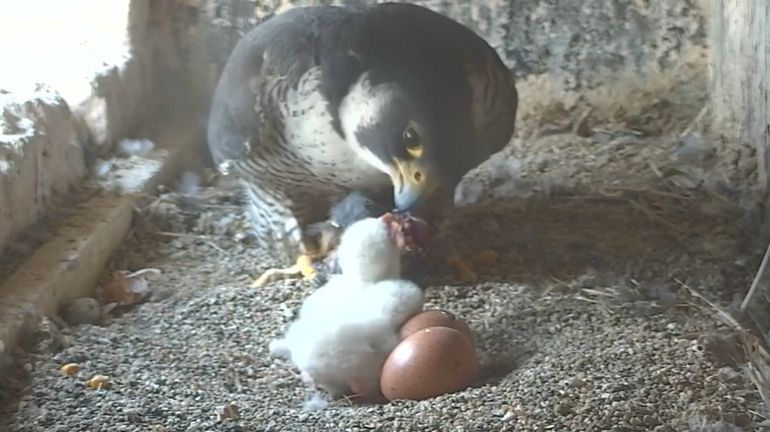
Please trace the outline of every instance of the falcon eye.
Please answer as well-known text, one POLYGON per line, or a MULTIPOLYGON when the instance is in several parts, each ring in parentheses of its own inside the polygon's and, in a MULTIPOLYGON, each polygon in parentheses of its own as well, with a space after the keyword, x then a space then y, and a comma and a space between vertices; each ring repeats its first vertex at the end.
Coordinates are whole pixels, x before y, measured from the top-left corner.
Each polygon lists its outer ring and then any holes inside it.
POLYGON ((418 132, 410 125, 404 130, 403 137, 403 141, 407 151, 412 157, 418 158, 422 155, 422 151, 421 138, 418 132))

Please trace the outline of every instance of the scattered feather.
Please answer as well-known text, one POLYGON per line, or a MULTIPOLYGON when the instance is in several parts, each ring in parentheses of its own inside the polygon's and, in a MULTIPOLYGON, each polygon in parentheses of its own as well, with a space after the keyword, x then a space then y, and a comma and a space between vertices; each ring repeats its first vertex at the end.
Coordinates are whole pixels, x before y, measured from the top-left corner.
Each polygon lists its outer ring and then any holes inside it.
POLYGON ((136 304, 143 300, 150 294, 149 285, 144 275, 149 273, 160 274, 160 270, 152 268, 147 268, 135 272, 123 271, 116 271, 109 280, 102 284, 98 292, 101 301, 105 304, 114 304, 118 306, 128 306, 136 304))
POLYGON ((99 177, 103 177, 110 173, 113 167, 112 162, 108 161, 101 160, 97 160, 93 165, 92 169, 95 176, 99 177))
POLYGON ((179 184, 179 192, 184 195, 189 196, 196 196, 200 195, 201 191, 201 177, 193 171, 187 171, 182 174, 179 184))
POLYGON ((673 154, 675 158, 684 161, 691 161, 695 162, 703 160, 714 154, 715 149, 712 144, 704 139, 699 133, 690 131, 683 134, 680 138, 680 146, 674 150, 673 154))
POLYGON ((329 403, 328 401, 321 392, 315 391, 305 400, 304 405, 305 410, 313 412, 323 410, 328 407, 329 403))
POLYGON ((119 152, 126 156, 131 156, 146 157, 154 148, 154 143, 147 139, 124 139, 119 142, 118 147, 119 152))

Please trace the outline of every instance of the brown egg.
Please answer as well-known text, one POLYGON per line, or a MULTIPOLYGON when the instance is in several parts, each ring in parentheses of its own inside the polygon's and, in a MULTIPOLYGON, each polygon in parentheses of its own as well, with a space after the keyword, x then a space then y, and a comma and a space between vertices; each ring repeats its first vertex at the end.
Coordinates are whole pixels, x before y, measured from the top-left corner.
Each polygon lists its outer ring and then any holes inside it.
POLYGON ((478 368, 478 361, 473 347, 469 340, 458 331, 448 327, 430 327, 419 330, 402 341, 391 353, 383 366, 380 383, 383 395, 389 400, 404 399, 421 400, 464 389, 472 383, 476 376, 478 368))
POLYGON ((425 328, 442 326, 452 328, 458 331, 463 335, 467 337, 469 341, 473 344, 474 342, 471 330, 466 322, 450 312, 442 309, 430 309, 421 312, 409 319, 400 329, 400 339, 405 339, 416 332, 425 328))

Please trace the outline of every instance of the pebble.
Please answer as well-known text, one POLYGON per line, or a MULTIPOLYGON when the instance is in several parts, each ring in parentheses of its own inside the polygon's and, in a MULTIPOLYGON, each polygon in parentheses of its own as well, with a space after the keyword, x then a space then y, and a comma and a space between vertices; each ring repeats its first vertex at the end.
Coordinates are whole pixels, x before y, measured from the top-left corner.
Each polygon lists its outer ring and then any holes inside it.
POLYGON ((558 403, 556 405, 555 410, 558 415, 564 416, 568 414, 572 413, 573 407, 573 402, 567 399, 563 399, 558 403))
POLYGON ((587 384, 585 381, 578 377, 573 377, 568 380, 568 385, 575 388, 582 388, 586 386, 587 384))
POLYGON ((236 420, 240 418, 239 409, 237 405, 231 403, 217 407, 216 413, 217 417, 217 421, 221 421, 236 420))
POLYGON ((660 423, 658 419, 651 415, 645 415, 642 420, 645 425, 650 426, 656 426, 660 423))
POLYGON ((62 317, 68 324, 75 326, 85 324, 93 324, 98 322, 101 317, 101 308, 99 302, 94 298, 88 297, 84 297, 73 300, 63 308, 62 317))

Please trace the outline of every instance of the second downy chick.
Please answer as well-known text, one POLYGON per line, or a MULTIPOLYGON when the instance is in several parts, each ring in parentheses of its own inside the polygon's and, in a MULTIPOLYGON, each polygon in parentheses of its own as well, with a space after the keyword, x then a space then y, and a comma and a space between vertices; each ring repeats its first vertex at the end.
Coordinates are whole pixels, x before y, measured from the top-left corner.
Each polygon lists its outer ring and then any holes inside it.
POLYGON ((290 360, 312 384, 326 391, 336 398, 352 392, 367 400, 380 400, 379 380, 382 364, 399 341, 397 331, 404 322, 423 308, 424 297, 422 290, 412 282, 400 279, 400 251, 393 239, 392 228, 379 218, 366 218, 353 224, 343 233, 337 252, 342 273, 331 277, 329 281, 306 299, 295 322, 291 324, 285 336, 270 343, 272 355, 290 360))

